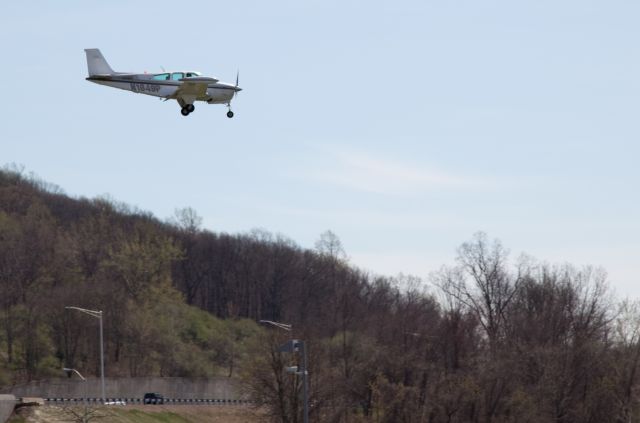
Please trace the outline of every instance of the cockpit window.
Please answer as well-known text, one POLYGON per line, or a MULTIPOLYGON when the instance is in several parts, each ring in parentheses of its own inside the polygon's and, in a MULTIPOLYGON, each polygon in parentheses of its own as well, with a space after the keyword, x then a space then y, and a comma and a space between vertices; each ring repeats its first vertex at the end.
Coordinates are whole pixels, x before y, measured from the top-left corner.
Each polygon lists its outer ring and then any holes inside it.
POLYGON ((199 76, 199 74, 195 72, 190 72, 185 75, 188 77, 195 77, 199 76))
POLYGON ((153 80, 169 80, 170 73, 164 73, 162 74, 154 75, 153 78, 153 80))
POLYGON ((173 73, 171 79, 174 80, 179 80, 183 78, 184 77, 184 73, 180 72, 175 72, 177 73, 173 73))

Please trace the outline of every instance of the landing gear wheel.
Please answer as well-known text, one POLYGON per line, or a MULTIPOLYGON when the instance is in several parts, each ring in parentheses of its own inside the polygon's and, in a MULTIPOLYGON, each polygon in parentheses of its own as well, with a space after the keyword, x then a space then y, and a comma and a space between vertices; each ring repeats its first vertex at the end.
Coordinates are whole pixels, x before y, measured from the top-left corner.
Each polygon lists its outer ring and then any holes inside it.
POLYGON ((181 114, 184 116, 188 116, 190 112, 189 111, 186 106, 181 109, 181 114))
POLYGON ((195 110, 195 106, 192 104, 187 104, 185 107, 188 111, 190 113, 194 111, 195 110))
POLYGON ((227 115, 228 118, 233 118, 234 114, 233 112, 229 110, 226 115, 227 115))

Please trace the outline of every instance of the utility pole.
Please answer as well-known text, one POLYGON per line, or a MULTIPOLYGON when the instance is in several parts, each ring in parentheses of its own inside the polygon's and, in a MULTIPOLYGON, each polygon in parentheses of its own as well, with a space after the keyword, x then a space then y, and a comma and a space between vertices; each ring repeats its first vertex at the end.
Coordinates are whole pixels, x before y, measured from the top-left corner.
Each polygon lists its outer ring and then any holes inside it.
MULTIPOLYGON (((307 350, 305 341, 293 339, 279 347, 279 351, 291 353, 298 352, 302 355, 301 369, 296 366, 287 368, 286 370, 297 375, 302 376, 303 380, 303 423, 309 423, 309 402, 308 371, 307 350)), ((292 325, 268 320, 260 320, 260 323, 265 323, 277 327, 286 331, 292 331, 292 325)))
POLYGON ((285 370, 299 376, 302 376, 303 380, 303 423, 309 423, 309 409, 308 386, 307 353, 305 343, 305 341, 293 339, 284 344, 279 347, 278 351, 291 353, 298 352, 302 354, 302 362, 300 367, 297 366, 289 367, 285 370))

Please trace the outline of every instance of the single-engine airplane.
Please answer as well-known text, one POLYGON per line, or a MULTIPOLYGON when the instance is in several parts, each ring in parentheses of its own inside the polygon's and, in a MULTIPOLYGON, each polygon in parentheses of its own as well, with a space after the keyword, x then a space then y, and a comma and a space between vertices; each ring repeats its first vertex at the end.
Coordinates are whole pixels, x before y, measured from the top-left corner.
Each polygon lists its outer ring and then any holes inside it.
POLYGON ((182 116, 186 116, 195 110, 193 103, 197 101, 204 101, 210 104, 226 104, 228 109, 227 117, 231 118, 235 115, 231 109, 231 101, 241 89, 238 85, 238 74, 235 85, 219 82, 218 78, 202 76, 199 72, 190 71, 164 72, 155 74, 145 73, 141 74, 117 72, 112 70, 99 49, 85 49, 89 75, 86 80, 99 84, 147 95, 158 97, 165 100, 174 99, 180 104, 182 116))

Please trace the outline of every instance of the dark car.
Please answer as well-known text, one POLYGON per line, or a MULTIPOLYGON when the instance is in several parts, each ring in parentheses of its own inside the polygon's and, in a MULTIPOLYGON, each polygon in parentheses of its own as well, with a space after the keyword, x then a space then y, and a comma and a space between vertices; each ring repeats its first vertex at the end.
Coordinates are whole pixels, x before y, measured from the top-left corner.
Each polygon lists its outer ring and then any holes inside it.
POLYGON ((146 393, 144 394, 143 403, 146 404, 163 404, 164 402, 164 398, 162 394, 156 393, 146 393))

